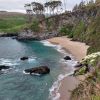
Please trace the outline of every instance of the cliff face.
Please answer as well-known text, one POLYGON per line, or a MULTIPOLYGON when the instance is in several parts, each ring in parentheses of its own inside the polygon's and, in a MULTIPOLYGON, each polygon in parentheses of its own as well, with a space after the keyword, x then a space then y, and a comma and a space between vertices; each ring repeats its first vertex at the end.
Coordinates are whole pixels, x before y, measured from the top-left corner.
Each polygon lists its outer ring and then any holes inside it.
POLYGON ((79 9, 75 10, 72 12, 67 12, 61 15, 57 15, 50 18, 47 18, 45 21, 45 28, 46 30, 51 31, 56 30, 59 34, 60 35, 67 35, 75 40, 87 43, 88 44, 91 46, 88 51, 88 53, 92 53, 98 51, 100 51, 100 46, 99 48, 100 42, 100 3, 98 3, 99 1, 98 2, 90 5, 87 5, 79 9))
POLYGON ((66 11, 66 12, 62 14, 49 17, 44 19, 40 21, 39 26, 40 27, 42 31, 41 33, 55 32, 59 33, 57 35, 61 36, 66 35, 73 39, 75 41, 79 41, 84 42, 89 45, 90 45, 90 48, 88 50, 88 54, 93 53, 99 51, 100 51, 100 0, 96 0, 96 2, 94 3, 91 1, 90 3, 78 8, 73 10, 72 12, 68 11, 66 11))

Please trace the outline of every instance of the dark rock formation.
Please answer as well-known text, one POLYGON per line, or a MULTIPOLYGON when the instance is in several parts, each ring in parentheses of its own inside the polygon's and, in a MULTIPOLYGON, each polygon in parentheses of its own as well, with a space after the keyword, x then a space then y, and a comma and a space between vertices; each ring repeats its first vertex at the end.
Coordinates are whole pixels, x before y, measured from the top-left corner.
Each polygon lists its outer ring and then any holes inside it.
POLYGON ((33 74, 31 73, 38 74, 43 74, 41 75, 50 73, 50 69, 46 66, 39 66, 41 67, 32 68, 24 70, 27 74, 28 73, 33 74))
POLYGON ((63 58, 66 60, 71 60, 71 57, 67 56, 63 58))
POLYGON ((28 57, 23 57, 19 59, 22 60, 25 61, 23 60, 28 60, 28 57))
POLYGON ((42 40, 47 39, 58 36, 58 34, 59 33, 55 32, 50 33, 52 32, 44 33, 37 33, 37 34, 31 31, 26 32, 25 30, 25 32, 21 32, 17 37, 16 39, 20 41, 27 40, 38 40, 38 41, 42 40))
POLYGON ((18 35, 18 33, 0 33, 0 37, 17 37, 18 35))
POLYGON ((1 65, 0 66, 0 70, 5 69, 9 69, 10 67, 11 66, 1 65))

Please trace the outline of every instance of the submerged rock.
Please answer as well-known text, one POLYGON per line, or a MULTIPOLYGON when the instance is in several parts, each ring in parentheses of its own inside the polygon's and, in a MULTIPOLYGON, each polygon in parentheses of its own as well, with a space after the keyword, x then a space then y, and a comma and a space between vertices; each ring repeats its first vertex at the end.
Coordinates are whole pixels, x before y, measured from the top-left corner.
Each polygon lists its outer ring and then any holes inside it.
POLYGON ((71 60, 71 57, 67 56, 63 58, 66 60, 71 60))
POLYGON ((9 69, 10 67, 11 66, 1 65, 0 66, 0 70, 5 69, 9 69))
POLYGON ((28 60, 28 57, 23 57, 19 59, 22 60, 25 61, 23 60, 28 60))
POLYGON ((32 68, 24 70, 26 74, 27 73, 32 74, 32 73, 37 74, 46 74, 50 73, 50 69, 46 66, 39 66, 41 67, 32 68))

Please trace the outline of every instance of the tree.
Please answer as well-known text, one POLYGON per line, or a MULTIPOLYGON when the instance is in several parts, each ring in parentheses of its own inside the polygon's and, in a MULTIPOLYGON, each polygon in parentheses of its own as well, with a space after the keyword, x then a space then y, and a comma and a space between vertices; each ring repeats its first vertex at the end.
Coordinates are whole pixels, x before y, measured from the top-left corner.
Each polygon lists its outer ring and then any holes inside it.
POLYGON ((25 6, 24 6, 27 14, 28 16, 28 21, 31 22, 32 18, 32 16, 33 12, 32 14, 31 4, 25 4, 25 6))
POLYGON ((52 11, 53 13, 54 14, 56 7, 58 11, 58 7, 61 6, 62 2, 60 1, 49 1, 51 2, 47 2, 46 1, 45 6, 48 10, 49 7, 50 15, 52 11))
POLYGON ((51 8, 50 4, 51 6, 50 2, 47 2, 44 4, 47 9, 47 12, 50 13, 51 16, 51 8))
POLYGON ((85 1, 82 0, 79 5, 78 7, 79 9, 84 7, 85 5, 85 1))
POLYGON ((37 15, 39 14, 43 14, 44 12, 44 7, 41 3, 35 2, 33 2, 31 3, 33 12, 37 15))
POLYGON ((79 10, 78 9, 78 5, 76 4, 73 9, 73 11, 79 10))

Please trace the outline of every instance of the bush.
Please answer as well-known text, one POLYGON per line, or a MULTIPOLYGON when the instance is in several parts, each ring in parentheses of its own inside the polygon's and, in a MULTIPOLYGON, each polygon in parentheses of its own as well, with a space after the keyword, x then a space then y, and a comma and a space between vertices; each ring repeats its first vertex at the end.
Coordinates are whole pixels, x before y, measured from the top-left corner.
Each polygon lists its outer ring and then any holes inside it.
POLYGON ((73 39, 83 41, 84 39, 85 29, 86 31, 85 23, 81 20, 73 29, 72 31, 73 35, 73 39))
POLYGON ((64 27, 63 25, 59 31, 61 34, 62 35, 68 35, 72 37, 72 32, 71 34, 73 26, 71 25, 64 25, 64 27))
POLYGON ((36 19, 35 22, 34 20, 31 26, 31 30, 35 32, 39 32, 40 30, 39 23, 36 19))

